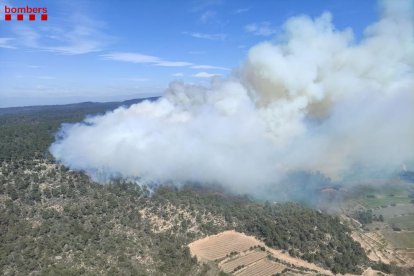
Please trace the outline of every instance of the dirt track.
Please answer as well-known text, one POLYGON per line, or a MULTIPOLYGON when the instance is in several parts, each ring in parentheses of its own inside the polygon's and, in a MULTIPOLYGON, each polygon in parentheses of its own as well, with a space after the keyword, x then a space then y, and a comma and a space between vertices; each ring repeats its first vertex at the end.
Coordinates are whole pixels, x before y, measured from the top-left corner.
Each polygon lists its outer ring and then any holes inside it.
POLYGON ((268 247, 265 248, 270 252, 277 258, 283 261, 294 265, 299 267, 303 267, 311 270, 315 270, 324 275, 332 275, 334 274, 330 271, 318 266, 317 265, 298 258, 295 258, 286 253, 284 253, 280 250, 273 249, 268 247))

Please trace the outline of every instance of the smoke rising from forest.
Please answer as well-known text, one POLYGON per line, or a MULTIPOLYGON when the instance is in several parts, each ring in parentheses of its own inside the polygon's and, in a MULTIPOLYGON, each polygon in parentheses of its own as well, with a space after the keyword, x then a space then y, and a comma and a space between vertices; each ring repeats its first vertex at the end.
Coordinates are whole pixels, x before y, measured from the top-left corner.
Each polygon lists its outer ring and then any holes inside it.
POLYGON ((359 171, 365 173, 390 173, 400 169, 403 165, 412 166, 414 158, 414 15, 412 1, 382 1, 379 20, 366 28, 362 39, 356 40, 351 29, 339 30, 333 26, 331 13, 325 13, 314 19, 304 16, 290 18, 283 26, 283 33, 274 40, 261 43, 251 48, 243 65, 233 71, 229 79, 213 80, 209 88, 175 81, 170 84, 163 97, 154 102, 146 101, 124 108, 119 108, 102 116, 88 117, 84 122, 62 126, 50 151, 57 160, 72 169, 83 170, 101 181, 110 177, 141 178, 180 183, 191 181, 202 183, 219 183, 231 190, 243 193, 257 193, 270 186, 275 188, 286 174, 293 171, 317 171, 334 179, 341 179, 359 171))

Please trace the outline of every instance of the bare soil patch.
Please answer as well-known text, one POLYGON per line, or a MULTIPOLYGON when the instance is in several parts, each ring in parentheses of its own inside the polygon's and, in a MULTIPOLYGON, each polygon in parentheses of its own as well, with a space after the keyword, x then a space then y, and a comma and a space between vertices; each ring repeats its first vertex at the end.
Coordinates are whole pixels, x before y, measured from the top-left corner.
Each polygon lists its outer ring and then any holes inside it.
POLYGON ((229 273, 234 273, 234 275, 260 275, 258 276, 273 275, 279 273, 289 266, 304 269, 303 274, 307 274, 313 270, 312 274, 333 275, 331 271, 325 269, 301 259, 293 257, 288 254, 281 251, 267 247, 264 243, 253 237, 232 230, 227 231, 195 241, 189 244, 190 251, 193 256, 196 256, 199 261, 204 262, 222 260, 218 265, 223 271, 229 273), (266 257, 269 255, 274 258, 277 262, 271 260, 266 257), (263 249, 256 248, 255 247, 259 246, 263 249))
POLYGON ((280 273, 287 267, 284 265, 279 263, 273 262, 267 259, 263 259, 257 262, 256 262, 250 266, 236 272, 235 275, 242 276, 249 276, 253 275, 258 276, 269 276, 274 275, 278 273, 280 273))
POLYGON ((229 273, 234 271, 237 267, 242 266, 247 266, 260 260, 266 258, 268 254, 265 252, 259 252, 255 251, 257 252, 248 252, 250 253, 245 255, 237 258, 224 263, 219 264, 219 266, 224 272, 229 273))
POLYGON ((365 233, 360 231, 354 231, 351 236, 356 241, 360 243, 369 258, 374 261, 380 261, 387 264, 394 263, 400 266, 410 266, 414 265, 414 259, 410 258, 409 248, 396 248, 389 244, 387 240, 379 231, 374 231, 365 233))
POLYGON ((258 245, 263 246, 264 244, 253 237, 248 236, 242 233, 239 233, 233 230, 229 231, 225 231, 216 235, 211 236, 195 241, 189 245, 190 251, 192 255, 197 257, 200 261, 207 260, 211 261, 220 259, 225 257, 231 253, 235 252, 239 253, 247 250, 251 247, 257 246, 258 245))

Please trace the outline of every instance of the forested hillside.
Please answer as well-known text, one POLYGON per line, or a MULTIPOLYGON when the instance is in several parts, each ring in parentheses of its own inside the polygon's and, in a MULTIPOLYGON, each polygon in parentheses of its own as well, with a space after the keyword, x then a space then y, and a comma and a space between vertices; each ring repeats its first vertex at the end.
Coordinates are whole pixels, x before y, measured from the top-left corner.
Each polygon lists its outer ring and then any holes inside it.
POLYGON ((43 275, 77 275, 81 274, 132 275, 204 275, 210 267, 199 265, 190 255, 186 245, 197 238, 227 229, 233 229, 251 234, 261 239, 269 246, 284 249, 292 255, 317 263, 336 272, 359 272, 369 263, 361 247, 350 238, 349 229, 333 216, 292 203, 278 204, 257 202, 245 196, 232 196, 218 188, 208 188, 191 183, 179 189, 172 186, 164 186, 150 192, 149 188, 115 179, 111 184, 102 185, 94 182, 82 172, 73 172, 55 163, 46 151, 61 123, 80 121, 88 112, 103 112, 110 107, 97 105, 86 108, 66 107, 25 112, 17 112, 0 115, 0 253, 0 272, 5 275, 26 275, 32 272, 39 272, 43 275))

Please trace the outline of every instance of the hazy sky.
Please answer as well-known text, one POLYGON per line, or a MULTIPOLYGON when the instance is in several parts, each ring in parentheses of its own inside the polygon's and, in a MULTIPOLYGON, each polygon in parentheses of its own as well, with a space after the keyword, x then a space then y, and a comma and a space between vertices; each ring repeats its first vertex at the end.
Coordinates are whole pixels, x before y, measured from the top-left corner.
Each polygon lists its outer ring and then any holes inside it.
POLYGON ((170 81, 180 79, 190 83, 208 83, 214 75, 226 76, 243 61, 249 48, 261 41, 276 40, 281 33, 281 24, 291 16, 305 14, 315 18, 327 10, 333 14, 333 24, 340 30, 351 27, 357 39, 362 37, 363 28, 377 19, 377 1, 365 0, 304 0, 246 1, 212 0, 190 1, 82 1, 78 0, 28 1, 1 1, 0 38, 0 107, 40 104, 57 104, 90 100, 97 101, 122 100, 132 98, 162 94, 170 81), (27 7, 46 7, 48 11, 48 21, 4 21, 4 7, 27 7))

